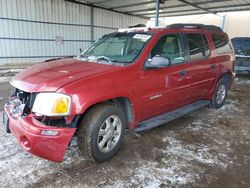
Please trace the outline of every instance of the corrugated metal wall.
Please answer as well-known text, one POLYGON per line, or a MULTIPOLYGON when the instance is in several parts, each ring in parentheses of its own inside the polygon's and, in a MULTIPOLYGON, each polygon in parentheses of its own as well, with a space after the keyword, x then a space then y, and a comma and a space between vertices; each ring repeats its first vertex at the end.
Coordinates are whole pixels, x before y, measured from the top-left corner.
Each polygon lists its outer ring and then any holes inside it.
POLYGON ((55 57, 73 55, 79 53, 79 49, 85 49, 91 44, 91 40, 95 40, 101 36, 112 31, 117 28, 122 28, 133 24, 142 23, 147 23, 146 19, 131 16, 114 12, 97 8, 94 8, 80 4, 73 3, 62 0, 0 0, 0 64, 24 62, 34 62, 55 57), (57 36, 60 37, 58 41, 55 40, 57 36), (93 23, 93 29, 91 29, 91 23, 93 23), (93 15, 93 19, 91 22, 91 15, 93 15), (91 31, 93 31, 93 35, 91 35, 91 31), (91 8, 93 11, 91 14, 91 8))
POLYGON ((106 10, 102 10, 100 9, 94 8, 94 25, 97 26, 102 26, 100 27, 95 27, 94 32, 94 38, 95 40, 102 36, 104 32, 105 33, 108 33, 113 30, 107 29, 110 28, 126 28, 126 27, 140 23, 146 24, 148 20, 137 17, 120 14, 115 12, 111 12, 106 10), (106 30, 105 27, 108 27, 106 30))

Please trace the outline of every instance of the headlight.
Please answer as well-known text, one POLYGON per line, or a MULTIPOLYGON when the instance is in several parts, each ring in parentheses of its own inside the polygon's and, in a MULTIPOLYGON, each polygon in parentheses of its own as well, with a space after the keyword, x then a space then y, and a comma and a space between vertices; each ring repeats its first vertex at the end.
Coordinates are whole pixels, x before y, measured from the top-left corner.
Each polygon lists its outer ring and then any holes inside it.
POLYGON ((71 106, 71 97, 67 95, 59 93, 39 93, 36 97, 32 110, 34 112, 47 116, 64 116, 69 115, 71 106))

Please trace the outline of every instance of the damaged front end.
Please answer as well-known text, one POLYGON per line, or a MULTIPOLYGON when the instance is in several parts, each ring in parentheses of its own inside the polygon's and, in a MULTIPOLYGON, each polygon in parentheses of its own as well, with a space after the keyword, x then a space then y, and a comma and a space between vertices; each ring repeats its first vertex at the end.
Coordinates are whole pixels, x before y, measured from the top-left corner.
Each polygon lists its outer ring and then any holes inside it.
POLYGON ((35 155, 52 161, 59 162, 63 161, 64 155, 67 148, 76 130, 76 126, 79 116, 55 116, 51 117, 37 113, 31 111, 38 93, 30 93, 16 89, 14 93, 9 100, 5 105, 4 110, 4 125, 6 132, 11 132, 16 138, 19 144, 27 151, 35 155))
POLYGON ((236 55, 236 61, 235 72, 240 75, 248 75, 249 77, 250 73, 250 55, 246 56, 248 55, 236 55))

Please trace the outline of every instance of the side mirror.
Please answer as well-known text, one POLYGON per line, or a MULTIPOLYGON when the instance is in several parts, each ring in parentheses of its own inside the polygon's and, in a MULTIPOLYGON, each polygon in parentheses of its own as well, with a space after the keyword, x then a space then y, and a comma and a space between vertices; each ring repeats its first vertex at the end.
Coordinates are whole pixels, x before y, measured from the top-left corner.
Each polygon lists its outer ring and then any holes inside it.
POLYGON ((159 56, 155 56, 150 60, 152 61, 149 61, 145 64, 146 68, 151 69, 160 68, 169 67, 171 63, 170 64, 170 59, 163 57, 159 56))

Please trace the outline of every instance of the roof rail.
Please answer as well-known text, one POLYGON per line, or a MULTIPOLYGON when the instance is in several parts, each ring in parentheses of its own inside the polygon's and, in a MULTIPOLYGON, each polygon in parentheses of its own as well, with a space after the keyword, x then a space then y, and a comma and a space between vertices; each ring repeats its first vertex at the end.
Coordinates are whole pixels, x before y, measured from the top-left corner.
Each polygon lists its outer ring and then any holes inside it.
POLYGON ((220 27, 213 25, 196 24, 189 23, 180 23, 176 24, 172 24, 165 27, 171 29, 187 28, 199 28, 211 31, 216 31, 223 32, 223 31, 220 27))

